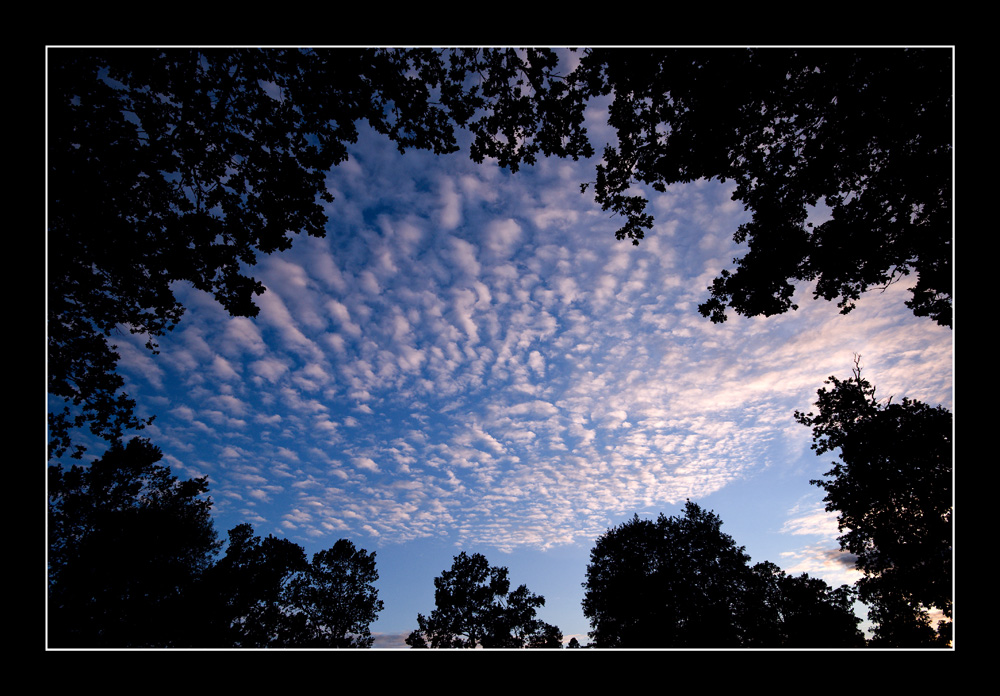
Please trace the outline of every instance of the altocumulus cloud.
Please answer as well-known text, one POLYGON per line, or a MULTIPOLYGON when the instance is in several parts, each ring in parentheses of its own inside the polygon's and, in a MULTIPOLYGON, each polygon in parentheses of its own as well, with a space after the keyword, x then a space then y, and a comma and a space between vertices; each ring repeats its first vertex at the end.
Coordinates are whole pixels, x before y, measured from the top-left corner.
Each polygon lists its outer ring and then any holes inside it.
MULTIPOLYGON (((292 250, 263 260, 253 273, 267 286, 256 319, 231 319, 191 288, 177 288, 189 310, 154 360, 128 349, 122 367, 140 404, 167 404, 148 434, 176 461, 209 474, 222 529, 247 520, 307 543, 334 534, 384 544, 444 536, 457 545, 483 544, 506 550, 585 544, 634 510, 654 512, 717 493, 772 470, 793 471, 802 489, 818 472, 791 412, 807 409, 826 376, 848 372, 855 351, 871 357, 874 381, 889 392, 950 405, 951 336, 908 314, 903 286, 867 298, 846 318, 827 303, 802 299, 798 313, 766 319, 739 318, 715 326, 696 313, 712 278, 741 253, 730 236, 744 218, 726 186, 703 181, 648 195, 659 226, 637 247, 614 240, 616 224, 577 185, 592 176, 592 163, 545 162, 514 175, 460 158, 411 153, 402 157, 364 136, 347 164, 329 173, 333 195, 327 239, 297 239, 292 250)), ((793 512, 784 539, 819 529, 793 512)))

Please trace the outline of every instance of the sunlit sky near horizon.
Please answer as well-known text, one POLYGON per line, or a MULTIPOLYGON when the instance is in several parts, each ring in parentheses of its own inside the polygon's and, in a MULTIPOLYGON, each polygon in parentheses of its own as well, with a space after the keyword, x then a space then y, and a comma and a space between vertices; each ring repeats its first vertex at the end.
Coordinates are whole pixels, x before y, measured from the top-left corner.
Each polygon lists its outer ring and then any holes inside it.
MULTIPOLYGON (((252 274, 266 285, 258 318, 231 318, 210 296, 178 284, 187 311, 176 330, 161 339, 159 356, 144 350, 142 336, 116 338, 128 392, 156 422, 142 434, 164 451, 164 462, 180 477, 209 476, 218 535, 245 521, 259 534, 285 536, 313 553, 343 537, 376 554, 384 611, 372 627, 377 647, 403 647, 402 640, 434 606, 433 581, 460 551, 480 552, 547 600, 538 616, 587 644, 581 585, 595 538, 631 516, 677 515, 688 498, 721 516, 724 530, 757 561, 770 560, 791 573, 807 572, 837 586, 856 578, 837 550, 835 518, 822 511, 822 491, 808 482, 829 470, 832 456, 815 457, 808 430, 793 420, 794 410, 809 410, 826 377, 849 377, 856 352, 880 396, 910 397, 952 408, 953 332, 909 313, 905 282, 868 295, 846 316, 800 287, 798 311, 771 319, 738 317, 718 326, 697 313, 711 280, 741 252, 731 235, 747 215, 727 185, 706 181, 670 187, 663 195, 645 189, 657 226, 638 247, 613 237, 621 221, 602 211, 580 184, 594 179, 594 161, 543 160, 512 175, 492 163, 474 164, 465 152, 443 157, 415 150, 399 156, 393 145, 364 130, 348 161, 331 171, 327 237, 297 237, 292 250, 262 257, 252 274)), ((597 149, 611 138, 596 111, 590 133, 597 149)))

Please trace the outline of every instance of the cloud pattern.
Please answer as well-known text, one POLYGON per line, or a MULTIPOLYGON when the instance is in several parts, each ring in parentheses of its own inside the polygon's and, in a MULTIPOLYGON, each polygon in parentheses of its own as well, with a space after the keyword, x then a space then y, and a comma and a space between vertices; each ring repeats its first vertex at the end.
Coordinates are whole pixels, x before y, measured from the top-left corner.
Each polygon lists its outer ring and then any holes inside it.
MULTIPOLYGON (((746 215, 725 185, 702 181, 648 194, 658 227, 638 247, 613 239, 617 223, 579 191, 593 164, 546 160, 513 176, 490 164, 478 166, 458 156, 400 155, 376 140, 363 138, 346 164, 332 171, 327 184, 334 195, 326 239, 297 238, 291 251, 263 258, 253 274, 267 286, 257 318, 230 318, 211 298, 186 286, 176 288, 188 310, 178 330, 163 339, 159 356, 144 353, 139 336, 118 343, 129 390, 157 419, 149 434, 179 474, 209 476, 222 529, 249 520, 265 531, 316 543, 344 536, 381 545, 438 537, 461 547, 544 548, 591 541, 634 510, 653 512, 733 486, 766 467, 812 467, 799 483, 817 475, 806 431, 792 420, 792 410, 807 410, 826 376, 849 374, 853 353, 862 354, 882 395, 905 395, 951 405, 951 333, 909 315, 902 285, 869 295, 846 317, 829 303, 804 300, 798 313, 765 319, 732 318, 714 326, 696 312, 712 279, 740 253, 731 234, 746 215)), ((803 514, 783 531, 789 538, 811 528, 803 514)))

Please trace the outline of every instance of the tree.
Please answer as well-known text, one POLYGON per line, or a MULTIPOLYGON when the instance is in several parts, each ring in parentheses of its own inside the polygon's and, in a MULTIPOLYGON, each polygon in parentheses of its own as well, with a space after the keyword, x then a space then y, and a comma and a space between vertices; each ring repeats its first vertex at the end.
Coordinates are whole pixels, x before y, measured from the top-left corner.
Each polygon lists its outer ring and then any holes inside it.
POLYGON ((193 647, 271 648, 276 647, 325 647, 330 648, 371 647, 373 640, 369 627, 383 607, 373 583, 378 579, 374 554, 357 548, 348 540, 339 540, 330 548, 315 553, 310 564, 303 548, 294 542, 269 535, 264 538, 254 535, 252 525, 244 523, 230 530, 226 555, 209 571, 203 595, 205 620, 194 640, 193 647))
POLYGON ((418 613, 418 628, 407 637, 406 643, 415 648, 494 648, 561 647, 562 635, 558 628, 535 618, 537 608, 544 606, 544 597, 531 593, 524 584, 511 592, 507 568, 490 566, 488 560, 481 554, 469 555, 462 551, 454 560, 452 567, 435 580, 435 608, 428 618, 418 613))
POLYGON ((288 599, 289 585, 295 574, 305 571, 308 565, 304 550, 294 542, 269 535, 263 539, 253 534, 253 526, 245 522, 230 530, 226 553, 208 572, 203 587, 204 617, 201 630, 194 635, 192 647, 256 648, 282 646, 292 633, 288 617, 288 599))
POLYGON ((854 612, 855 591, 846 584, 834 589, 820 578, 812 578, 806 573, 795 576, 787 574, 773 563, 766 561, 754 565, 752 570, 760 578, 765 597, 761 616, 767 616, 767 621, 761 624, 755 642, 762 647, 805 648, 862 648, 866 646, 865 636, 859 627, 861 620, 854 612))
MULTIPOLYGON (((927 609, 938 608, 950 619, 952 607, 952 414, 946 409, 905 398, 899 403, 877 400, 875 387, 862 377, 860 359, 857 355, 852 378, 843 381, 831 376, 826 383, 833 386, 818 390, 817 414, 795 412, 796 421, 813 429, 813 448, 818 455, 839 450, 839 459, 825 477, 810 482, 826 491, 826 510, 837 513, 841 548, 856 555, 858 569, 865 575, 858 583, 860 598, 874 609, 875 638, 882 643, 910 642, 910 638, 890 638, 908 633, 898 628, 901 623, 929 625, 927 609)), ((918 626, 917 633, 932 635, 918 626)), ((941 637, 950 629, 942 628, 941 637)))
POLYGON ((733 199, 742 202, 753 218, 735 231, 734 239, 749 246, 734 272, 723 270, 710 287, 711 298, 698 308, 715 322, 725 321, 727 307, 748 316, 780 314, 793 308, 794 281, 815 281, 814 297, 835 300, 845 314, 866 289, 886 286, 913 272, 917 277, 908 305, 917 316, 929 316, 942 325, 951 326, 952 52, 947 49, 806 49, 742 50, 595 50, 586 52, 570 79, 582 84, 581 98, 613 94, 608 122, 616 131, 618 144, 607 146, 597 170, 596 195, 603 208, 623 216, 626 222, 616 235, 637 244, 654 222, 632 184, 641 182, 660 192, 673 183, 715 178, 736 183, 733 199), (806 220, 810 208, 820 203, 829 208, 829 219, 816 226, 806 220))
POLYGON ((587 570, 583 610, 593 629, 589 634, 597 647, 648 648, 821 647, 859 647, 865 644, 852 609, 852 594, 846 586, 832 591, 822 580, 789 576, 769 561, 749 567, 750 557, 729 536, 721 532, 721 518, 687 500, 683 516, 669 517, 660 514, 656 521, 634 518, 608 531, 596 541, 587 570))
POLYGON ((749 556, 727 535, 721 532, 721 519, 688 500, 683 517, 669 518, 661 514, 656 521, 641 519, 637 516, 602 535, 592 549, 587 571, 583 609, 593 629, 589 634, 596 647, 739 647, 742 641, 741 611, 743 606, 741 595, 751 578, 748 566, 749 556))
POLYGON ((341 538, 331 548, 315 553, 309 567, 293 579, 290 588, 291 617, 296 627, 297 637, 290 641, 291 645, 306 647, 352 648, 370 648, 374 641, 369 627, 384 607, 373 584, 378 580, 374 554, 356 548, 352 542, 341 538))
POLYGON ((168 647, 173 645, 193 618, 187 604, 197 582, 208 569, 219 546, 210 515, 211 501, 203 496, 209 488, 205 477, 179 481, 167 467, 158 464, 163 454, 147 440, 133 439, 126 445, 117 444, 87 467, 74 465, 67 471, 61 465, 49 466, 49 593, 48 598, 49 644, 54 647, 168 647))

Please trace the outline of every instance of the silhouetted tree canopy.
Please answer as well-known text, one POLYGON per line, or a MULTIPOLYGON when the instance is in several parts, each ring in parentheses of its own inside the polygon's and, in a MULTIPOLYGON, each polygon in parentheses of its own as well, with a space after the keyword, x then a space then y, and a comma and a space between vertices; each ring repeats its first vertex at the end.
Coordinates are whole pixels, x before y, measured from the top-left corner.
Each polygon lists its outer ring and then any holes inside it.
POLYGON ((68 471, 59 465, 49 467, 49 596, 48 601, 49 645, 55 647, 167 647, 175 644, 195 619, 187 602, 189 593, 210 566, 219 545, 210 515, 211 501, 204 496, 208 487, 206 478, 179 480, 164 466, 158 464, 162 453, 146 440, 133 439, 126 445, 117 444, 87 467, 73 465, 68 471))
POLYGON ((617 237, 639 241, 654 222, 632 184, 641 182, 660 192, 672 183, 707 179, 735 181, 733 199, 742 202, 753 218, 736 230, 735 239, 749 247, 734 271, 724 270, 710 287, 712 297, 699 307, 702 314, 716 322, 724 321, 727 306, 742 315, 774 315, 793 309, 794 281, 815 281, 814 297, 835 300, 846 313, 866 289, 885 286, 912 272, 917 276, 912 298, 907 303, 914 313, 951 326, 952 55, 949 49, 802 49, 717 50, 605 49, 586 52, 573 78, 585 85, 584 96, 613 95, 608 122, 616 131, 618 143, 607 146, 597 170, 596 195, 603 207, 626 217, 617 237), (814 226, 806 221, 809 209, 819 203, 829 208, 828 220, 814 226))
POLYGON ((263 539, 253 534, 252 525, 244 523, 230 530, 227 552, 207 573, 198 598, 204 607, 200 630, 191 638, 192 647, 279 648, 369 648, 373 642, 369 627, 384 607, 373 584, 378 580, 374 553, 356 549, 351 541, 340 539, 331 548, 316 552, 309 563, 303 548, 294 542, 269 535, 263 539))
POLYGON ((259 256, 288 248, 296 234, 324 235, 328 169, 344 161, 363 121, 398 145, 442 154, 458 150, 457 128, 471 132, 470 157, 479 162, 489 158, 513 171, 541 156, 588 157, 594 154, 584 124, 585 109, 594 98, 612 98, 608 121, 618 136, 596 168, 596 201, 626 219, 617 236, 637 242, 654 223, 630 185, 640 181, 662 192, 667 185, 704 178, 736 181, 735 195, 754 216, 734 234, 749 247, 734 272, 723 270, 700 311, 723 322, 727 306, 742 315, 773 315, 791 309, 794 281, 816 281, 815 294, 849 309, 864 290, 916 273, 912 311, 951 324, 951 51, 944 49, 584 50, 562 74, 556 52, 545 49, 264 49, 66 49, 48 51, 48 358, 52 455, 82 454, 69 433, 82 426, 110 442, 145 426, 115 369, 119 358, 112 336, 125 330, 145 337, 149 348, 178 322, 184 310, 171 285, 181 280, 213 295, 233 316, 255 316, 262 284, 247 274, 259 256), (817 203, 828 205, 831 218, 814 228, 805 223, 808 208, 817 203))
POLYGON ((418 628, 407 637, 406 643, 414 648, 560 648, 563 636, 558 628, 536 619, 536 609, 545 605, 544 597, 531 593, 524 584, 511 592, 507 568, 491 566, 482 554, 469 555, 463 552, 454 558, 452 568, 435 579, 435 608, 428 617, 418 613, 418 628))
POLYGON ((875 643, 901 648, 946 643, 950 628, 942 625, 937 638, 929 627, 927 609, 937 608, 950 618, 952 606, 952 416, 949 410, 906 398, 894 404, 890 398, 881 403, 875 396, 875 387, 862 377, 859 356, 852 377, 844 381, 831 376, 826 383, 833 386, 818 390, 817 414, 796 412, 796 420, 812 429, 815 453, 838 452, 839 459, 823 479, 810 481, 826 491, 826 510, 838 513, 841 548, 857 555, 857 567, 865 576, 857 583, 861 599, 872 608, 875 643))
POLYGON ((49 466, 48 643, 51 647, 100 648, 159 647, 233 648, 256 647, 372 647, 369 625, 384 607, 373 584, 378 579, 374 556, 345 539, 314 555, 309 563, 302 547, 286 539, 255 536, 249 523, 232 528, 224 557, 212 563, 220 545, 210 515, 207 479, 178 480, 166 466, 157 464, 163 454, 147 440, 136 438, 123 445, 117 442, 89 466, 49 466))
POLYGON ((859 618, 852 613, 853 593, 845 586, 833 591, 822 580, 789 576, 768 561, 749 567, 750 556, 721 530, 721 519, 688 500, 683 516, 669 517, 660 514, 656 521, 634 518, 608 531, 596 541, 587 570, 583 610, 593 629, 589 634, 596 647, 642 648, 833 647, 864 647, 864 637, 858 628, 859 618))
POLYGON ((756 590, 763 590, 764 599, 759 615, 767 620, 757 624, 757 634, 750 643, 762 647, 803 648, 862 648, 866 646, 865 636, 859 627, 861 620, 853 611, 857 592, 845 584, 835 589, 819 578, 812 578, 806 573, 796 576, 787 574, 769 560, 753 565, 752 570, 762 581, 756 590))
POLYGON ((350 540, 340 539, 331 548, 315 553, 308 567, 293 577, 290 586, 290 616, 295 632, 288 645, 299 647, 351 648, 370 648, 374 641, 369 629, 384 607, 373 584, 378 580, 374 552, 357 549, 350 540))
POLYGON ((200 598, 204 605, 204 627, 193 638, 192 647, 226 647, 239 648, 282 647, 291 638, 292 632, 288 623, 289 585, 293 576, 307 569, 308 563, 304 549, 293 542, 270 535, 263 539, 253 534, 253 526, 244 522, 228 532, 229 539, 225 554, 207 573, 200 598))

